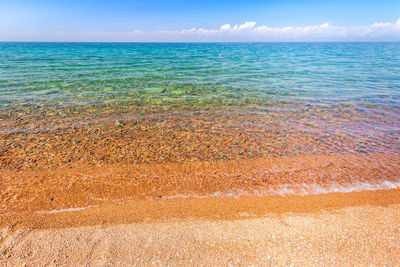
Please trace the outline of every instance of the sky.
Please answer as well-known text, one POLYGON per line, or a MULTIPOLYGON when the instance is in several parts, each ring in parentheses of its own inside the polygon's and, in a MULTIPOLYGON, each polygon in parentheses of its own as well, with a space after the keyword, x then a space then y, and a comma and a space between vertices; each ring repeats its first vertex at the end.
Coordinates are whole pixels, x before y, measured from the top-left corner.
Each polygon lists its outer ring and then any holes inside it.
POLYGON ((264 41, 400 41, 400 0, 383 0, 379 1, 363 0, 337 0, 325 1, 297 0, 264 1, 258 0, 201 0, 197 1, 183 0, 0 0, 0 41, 102 41, 125 42, 206 42, 215 41, 219 42, 264 41))

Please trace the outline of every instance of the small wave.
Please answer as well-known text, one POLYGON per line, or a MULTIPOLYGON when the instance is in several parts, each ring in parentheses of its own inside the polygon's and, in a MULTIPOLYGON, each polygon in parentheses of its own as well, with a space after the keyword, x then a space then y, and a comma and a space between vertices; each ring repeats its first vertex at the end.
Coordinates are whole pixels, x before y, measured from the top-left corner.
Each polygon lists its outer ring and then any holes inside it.
POLYGON ((45 214, 54 214, 64 212, 70 212, 83 210, 87 209, 92 206, 89 206, 85 207, 69 208, 57 210, 43 211, 39 211, 36 213, 45 214))
POLYGON ((167 199, 180 198, 189 198, 226 197, 232 197, 237 198, 243 196, 274 196, 279 195, 283 196, 288 195, 298 195, 302 196, 323 194, 336 193, 344 193, 379 190, 398 189, 400 188, 400 181, 383 181, 379 183, 359 182, 344 184, 346 185, 335 183, 323 186, 318 184, 300 184, 296 185, 288 184, 284 184, 266 189, 262 189, 251 191, 242 190, 235 192, 223 192, 217 191, 213 194, 204 195, 192 194, 181 194, 166 197, 167 199))
POLYGON ((274 188, 266 190, 258 191, 255 195, 288 195, 292 194, 297 195, 314 195, 318 194, 339 193, 337 192, 344 193, 365 191, 395 189, 400 187, 400 182, 388 181, 384 181, 377 183, 361 182, 357 182, 345 184, 340 184, 336 183, 330 184, 323 186, 319 184, 308 184, 290 185, 288 184, 280 185, 274 188))

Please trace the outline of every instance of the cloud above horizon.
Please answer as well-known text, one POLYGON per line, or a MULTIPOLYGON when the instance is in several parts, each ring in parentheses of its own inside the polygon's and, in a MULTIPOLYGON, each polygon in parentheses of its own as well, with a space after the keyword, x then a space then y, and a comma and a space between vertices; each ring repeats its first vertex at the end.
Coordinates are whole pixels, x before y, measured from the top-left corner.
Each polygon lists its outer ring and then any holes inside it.
POLYGON ((239 39, 244 37, 252 39, 263 40, 272 40, 293 41, 300 40, 300 41, 315 40, 380 40, 381 38, 387 40, 391 39, 396 40, 400 40, 400 18, 395 22, 377 22, 367 26, 334 26, 330 21, 319 25, 315 25, 299 27, 292 26, 280 27, 257 26, 255 21, 247 21, 240 25, 223 24, 219 29, 214 29, 194 28, 186 30, 176 31, 158 31, 159 33, 166 34, 199 37, 226 37, 231 40, 236 37, 239 39))
MULTIPOLYGON (((142 31, 137 29, 129 32, 69 32, 65 31, 51 32, 30 31, 24 33, 24 37, 22 41, 126 41, 226 41, 331 41, 400 41, 400 18, 394 22, 378 22, 365 26, 336 26, 330 22, 317 25, 303 26, 270 27, 264 25, 258 26, 256 22, 252 21, 246 21, 245 23, 238 25, 225 24, 216 29, 196 28, 177 30, 142 31)), ((0 33, 0 40, 6 41, 7 34, 0 33)))

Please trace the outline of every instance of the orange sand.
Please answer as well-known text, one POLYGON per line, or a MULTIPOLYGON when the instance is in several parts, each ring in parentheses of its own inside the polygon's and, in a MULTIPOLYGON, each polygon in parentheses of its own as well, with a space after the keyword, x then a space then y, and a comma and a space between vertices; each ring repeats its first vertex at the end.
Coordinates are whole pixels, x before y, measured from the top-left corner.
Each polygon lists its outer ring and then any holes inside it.
POLYGON ((273 159, 255 159, 232 161, 137 164, 117 164, 94 167, 61 168, 36 170, 0 170, 1 205, 0 213, 31 212, 123 203, 135 200, 154 199, 158 196, 164 198, 179 196, 207 196, 236 194, 237 195, 254 195, 279 193, 283 185, 287 188, 291 188, 298 193, 319 193, 312 190, 328 187, 333 184, 348 188, 350 184, 363 182, 376 183, 383 181, 395 181, 400 175, 400 171, 397 167, 400 158, 392 155, 372 154, 367 158, 362 155, 348 154, 334 154, 330 155, 306 155, 294 157, 281 157, 273 159), (299 189, 301 184, 311 185, 304 192, 299 189))
POLYGON ((0 215, 0 226, 13 226, 13 228, 27 227, 32 228, 59 228, 103 224, 101 225, 156 221, 174 218, 186 219, 191 218, 200 218, 216 220, 231 220, 264 216, 271 213, 302 212, 314 212, 322 210, 332 210, 345 207, 367 205, 386 206, 400 203, 400 189, 390 190, 367 191, 348 193, 336 193, 305 196, 297 196, 293 195, 281 196, 247 197, 234 198, 230 197, 188 198, 163 199, 155 200, 138 200, 123 204, 110 203, 75 211, 68 211, 55 213, 33 212, 29 210, 7 213, 0 215))
POLYGON ((1 215, 0 246, 0 264, 7 266, 69 265, 124 266, 133 264, 148 265, 228 265, 293 265, 301 266, 320 265, 340 266, 347 265, 367 266, 374 265, 399 265, 400 242, 400 190, 389 190, 352 193, 340 193, 300 197, 226 198, 155 200, 140 201, 122 205, 105 206, 78 211, 69 211, 53 214, 33 214, 25 213, 1 215))
POLYGON ((312 194, 337 188, 346 190, 369 184, 375 185, 386 181, 398 183, 400 175, 400 155, 397 151, 399 132, 394 132, 387 136, 378 136, 373 133, 356 135, 341 131, 340 120, 357 124, 357 118, 346 113, 334 119, 330 113, 317 112, 322 119, 315 125, 313 117, 302 117, 301 111, 294 114, 282 112, 252 113, 236 110, 164 114, 148 111, 145 115, 121 109, 120 114, 97 107, 85 122, 72 110, 69 116, 36 112, 27 115, 23 112, 0 117, 0 225, 0 265, 30 264, 35 265, 103 265, 112 264, 121 265, 150 263, 167 265, 232 264, 287 265, 291 264, 312 265, 326 264, 339 265, 399 264, 399 217, 400 189, 302 196, 290 194, 285 196, 273 195, 286 192, 291 193, 312 194))

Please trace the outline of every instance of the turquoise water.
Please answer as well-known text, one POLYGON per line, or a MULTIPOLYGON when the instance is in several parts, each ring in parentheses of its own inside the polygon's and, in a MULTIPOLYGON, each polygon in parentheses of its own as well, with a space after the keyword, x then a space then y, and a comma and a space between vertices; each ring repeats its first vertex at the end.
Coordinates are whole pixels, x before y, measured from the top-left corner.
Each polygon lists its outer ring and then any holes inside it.
MULTIPOLYGON (((278 138, 284 147, 288 143, 278 132, 297 137, 308 135, 319 136, 318 139, 332 138, 326 151, 341 151, 354 150, 357 143, 357 151, 382 151, 399 153, 400 147, 400 43, 175 43, 0 43, 0 123, 1 133, 35 131, 44 131, 83 120, 131 120, 135 114, 161 114, 175 121, 170 128, 186 120, 185 130, 228 133, 234 129, 257 127, 271 138, 278 138), (203 119, 215 122, 216 126, 205 131, 203 119), (202 111, 204 115, 186 113, 202 111)), ((297 148, 300 152, 311 149, 297 148)))
POLYGON ((45 105, 79 105, 117 101, 140 101, 147 102, 155 100, 159 103, 171 101, 200 101, 208 100, 225 103, 252 102, 262 106, 264 102, 307 103, 311 105, 331 105, 347 103, 353 105, 373 105, 377 108, 382 108, 398 117, 400 106, 400 43, 241 43, 229 44, 217 43, 199 44, 167 43, 163 44, 145 43, 0 43, 0 104, 3 108, 13 106, 34 104, 45 105))
POLYGON ((363 182, 362 187, 368 187, 368 183, 394 182, 390 188, 398 184, 400 147, 400 43, 200 43, 164 43, 0 43, 0 168, 18 169, 39 169, 84 166, 101 166, 109 164, 165 164, 173 162, 231 160, 273 158, 283 162, 305 155, 312 155, 301 171, 292 168, 277 170, 260 169, 279 173, 275 178, 284 184, 297 175, 297 182, 326 184, 347 181, 353 189, 353 182, 363 182), (337 160, 330 163, 313 165, 311 158, 336 154, 337 160), (345 160, 339 160, 344 155, 352 155, 345 160))

